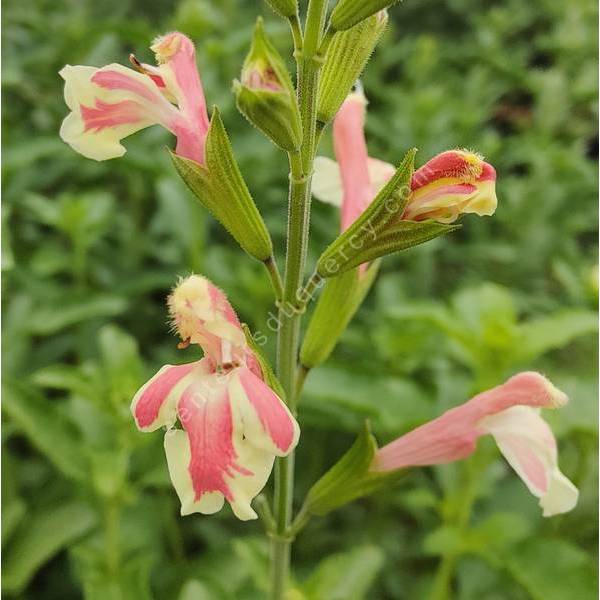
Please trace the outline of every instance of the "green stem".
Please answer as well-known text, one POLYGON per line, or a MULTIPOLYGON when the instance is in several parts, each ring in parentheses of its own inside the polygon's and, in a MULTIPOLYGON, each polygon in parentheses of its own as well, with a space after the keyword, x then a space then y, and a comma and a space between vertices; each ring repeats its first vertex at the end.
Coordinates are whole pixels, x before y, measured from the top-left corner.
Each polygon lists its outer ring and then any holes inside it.
MULTIPOLYGON (((302 287, 309 230, 310 202, 310 190, 316 142, 316 106, 319 73, 321 62, 318 52, 327 6, 327 0, 309 0, 304 38, 300 47, 296 30, 294 36, 297 71, 297 93, 303 129, 303 142, 299 153, 289 153, 290 177, 287 242, 283 297, 279 312, 277 351, 277 373, 293 411, 296 404, 296 375, 301 315, 296 309, 299 291, 302 287)), ((275 531, 272 535, 271 552, 271 579, 270 600, 282 600, 288 584, 291 549, 290 525, 292 518, 292 506, 294 475, 294 453, 277 460, 275 475, 275 488, 274 509, 275 531)), ((292 32, 296 28, 292 20, 292 32)))
POLYGON ((275 296, 277 304, 281 303, 283 296, 283 286, 280 274, 277 265, 273 256, 270 256, 264 263, 266 269, 269 275, 275 296))

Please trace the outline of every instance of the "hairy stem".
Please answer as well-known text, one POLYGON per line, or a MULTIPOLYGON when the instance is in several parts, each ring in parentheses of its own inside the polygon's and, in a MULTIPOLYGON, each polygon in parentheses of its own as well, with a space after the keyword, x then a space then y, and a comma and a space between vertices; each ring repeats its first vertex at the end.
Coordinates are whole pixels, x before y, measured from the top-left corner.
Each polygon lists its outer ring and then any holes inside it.
MULTIPOLYGON (((294 412, 297 401, 296 373, 301 314, 297 309, 298 291, 302 288, 309 229, 310 205, 310 190, 316 142, 316 103, 321 62, 318 51, 328 0, 310 0, 307 13, 305 32, 301 48, 298 43, 296 30, 294 36, 297 67, 297 93, 303 129, 303 142, 299 153, 290 153, 290 178, 286 259, 283 295, 279 313, 277 349, 277 369, 279 378, 284 388, 289 406, 294 412)), ((286 590, 289 574, 291 539, 289 532, 292 516, 292 505, 294 478, 294 456, 293 454, 276 460, 274 509, 275 531, 272 535, 271 554, 271 600, 282 600, 286 590)))

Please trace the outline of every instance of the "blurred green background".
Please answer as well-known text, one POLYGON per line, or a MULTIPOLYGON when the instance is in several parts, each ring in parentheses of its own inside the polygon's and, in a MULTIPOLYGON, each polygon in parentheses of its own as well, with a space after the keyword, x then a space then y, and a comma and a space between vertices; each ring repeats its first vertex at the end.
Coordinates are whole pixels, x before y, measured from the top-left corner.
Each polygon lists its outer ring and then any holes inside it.
MULTIPOLYGON (((459 146, 479 150, 498 169, 498 211, 493 218, 466 217, 462 231, 385 260, 378 283, 327 365, 311 373, 299 413, 304 432, 298 454, 298 502, 314 480, 346 450, 367 417, 381 444, 521 369, 540 369, 573 398, 570 406, 548 417, 559 439, 561 468, 582 490, 574 512, 545 521, 536 502, 486 439, 469 462, 415 471, 396 487, 310 523, 294 545, 296 599, 318 600, 443 598, 445 589, 457 600, 586 600, 596 597, 597 531, 597 150, 597 8, 594 0, 408 0, 392 9, 390 26, 363 79, 370 102, 367 128, 371 154, 393 163, 411 146, 419 147, 418 165, 440 150, 459 146)), ((261 11, 280 51, 290 56, 288 29, 262 3, 238 0, 8 0, 3 2, 3 357, 2 502, 3 596, 12 599, 256 599, 265 597, 267 548, 258 523, 238 523, 227 508, 215 516, 178 517, 178 500, 168 480, 160 433, 141 435, 135 430, 127 408, 133 393, 161 364, 195 357, 194 348, 178 352, 168 330, 164 299, 177 276, 200 271, 226 290, 244 321, 263 332, 273 299, 262 267, 243 254, 178 181, 164 148, 174 140, 156 127, 126 140, 126 157, 98 164, 76 154, 58 139, 59 124, 67 112, 57 71, 66 63, 96 65, 126 61, 130 51, 150 63, 149 43, 156 34, 177 28, 194 38, 208 101, 219 105, 244 174, 271 231, 281 261, 286 211, 287 160, 236 113, 230 89, 247 49, 255 16, 261 11)), ((336 234, 339 222, 332 206, 314 205, 309 265, 336 234)), ((328 134, 321 151, 331 152, 328 134)))

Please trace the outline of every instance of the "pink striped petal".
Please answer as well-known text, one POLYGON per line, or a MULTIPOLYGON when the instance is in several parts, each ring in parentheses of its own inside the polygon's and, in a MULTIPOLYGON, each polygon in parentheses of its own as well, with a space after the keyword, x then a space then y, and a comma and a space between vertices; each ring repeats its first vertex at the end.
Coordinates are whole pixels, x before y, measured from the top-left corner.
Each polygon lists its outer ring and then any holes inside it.
POLYGON ((285 404, 273 391, 269 386, 247 368, 238 368, 235 373, 235 377, 232 381, 232 393, 240 412, 243 424, 244 435, 252 445, 278 456, 284 456, 293 450, 299 439, 299 426, 285 404))
POLYGON ((182 515, 198 512, 209 514, 220 510, 225 499, 229 502, 236 516, 243 520, 256 518, 256 514, 250 506, 252 500, 264 486, 272 469, 274 455, 254 447, 245 437, 239 412, 232 399, 230 392, 232 374, 220 375, 216 373, 209 376, 195 379, 182 394, 177 406, 177 411, 183 430, 170 430, 165 437, 165 447, 171 479, 180 499, 182 515))
POLYGON ((62 139, 83 155, 98 160, 103 160, 120 156, 125 153, 125 148, 119 143, 122 139, 150 125, 159 124, 173 131, 180 126, 181 117, 177 111, 161 94, 151 80, 144 76, 120 65, 113 64, 101 69, 68 65, 61 70, 60 74, 65 81, 65 100, 72 112, 64 119, 60 132, 62 139))
POLYGON ((179 396, 189 383, 189 376, 195 369, 200 372, 206 370, 206 363, 199 362, 180 365, 165 365, 137 392, 132 401, 131 410, 138 428, 143 431, 153 431, 163 426, 172 426, 176 418, 176 404, 179 396))

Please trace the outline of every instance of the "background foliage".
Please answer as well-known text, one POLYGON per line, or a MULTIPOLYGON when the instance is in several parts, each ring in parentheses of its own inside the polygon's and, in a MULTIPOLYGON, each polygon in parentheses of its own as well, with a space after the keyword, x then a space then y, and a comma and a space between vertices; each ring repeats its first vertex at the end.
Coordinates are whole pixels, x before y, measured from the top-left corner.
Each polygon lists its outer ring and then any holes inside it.
MULTIPOLYGON (((370 102, 367 128, 372 155, 396 162, 408 147, 419 146, 418 164, 449 146, 476 148, 498 169, 499 210, 493 219, 466 218, 461 232, 385 260, 379 281, 328 365, 311 373, 299 412, 304 426, 299 455, 299 495, 346 450, 367 416, 382 443, 524 367, 543 370, 573 398, 570 406, 550 418, 559 438, 563 470, 581 489, 580 505, 571 514, 544 521, 534 500, 489 444, 483 443, 472 461, 437 468, 415 470, 397 487, 311 523, 295 544, 296 599, 442 598, 450 580, 454 599, 585 600, 596 596, 597 535, 597 264, 596 249, 597 121, 596 6, 594 0, 446 0, 408 0, 391 11, 391 24, 363 79, 370 102)), ((3 592, 6 598, 172 599, 250 599, 263 597, 266 580, 266 549, 258 523, 239 524, 226 509, 216 517, 178 517, 178 501, 168 481, 160 434, 138 435, 127 410, 135 389, 164 362, 189 360, 195 350, 177 351, 166 326, 165 295, 177 276, 199 270, 225 289, 246 322, 266 333, 272 297, 262 268, 243 255, 178 182, 163 146, 173 141, 158 127, 131 138, 125 158, 97 164, 73 153, 56 135, 66 111, 58 71, 65 63, 98 65, 125 61, 130 50, 149 61, 148 42, 157 34, 176 27, 195 39, 207 98, 221 108, 239 160, 282 256, 285 214, 286 160, 235 112, 229 82, 238 75, 257 11, 262 11, 279 48, 290 55, 287 29, 260 2, 192 0, 10 0, 3 2, 4 186, 2 256, 4 301, 2 502, 3 592)), ((311 261, 335 235, 338 220, 331 206, 313 207, 311 261)))

